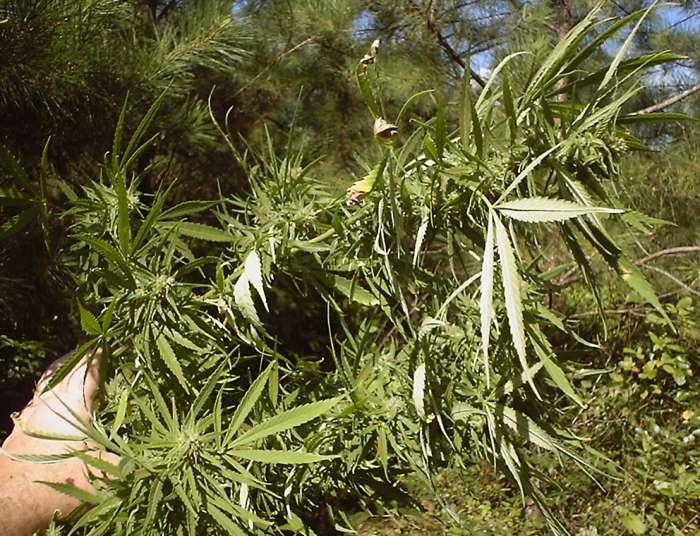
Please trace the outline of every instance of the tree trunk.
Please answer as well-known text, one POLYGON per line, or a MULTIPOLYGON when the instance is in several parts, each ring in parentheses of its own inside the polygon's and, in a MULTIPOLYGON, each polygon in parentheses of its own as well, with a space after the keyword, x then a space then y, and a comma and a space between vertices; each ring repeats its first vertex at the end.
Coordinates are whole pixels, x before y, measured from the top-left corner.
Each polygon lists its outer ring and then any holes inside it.
MULTIPOLYGON (((552 0, 557 16, 554 29, 555 29, 558 41, 561 41, 573 27, 573 20, 571 6, 571 0, 552 0)), ((568 100, 568 94, 564 92, 555 96, 555 100, 559 102, 564 102, 568 100)), ((568 84, 568 78, 563 78, 558 83, 558 87, 560 88, 568 84)))
POLYGON ((555 26, 558 40, 560 40, 570 31, 573 26, 573 20, 571 8, 571 0, 553 0, 553 2, 557 12, 557 20, 555 26))

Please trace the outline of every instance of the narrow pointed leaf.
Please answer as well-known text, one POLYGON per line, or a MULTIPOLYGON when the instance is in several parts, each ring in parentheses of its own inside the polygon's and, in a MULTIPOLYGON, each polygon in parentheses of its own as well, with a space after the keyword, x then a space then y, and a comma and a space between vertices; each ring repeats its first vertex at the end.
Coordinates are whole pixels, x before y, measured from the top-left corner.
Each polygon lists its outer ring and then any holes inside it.
POLYGON ((95 348, 99 338, 93 338, 82 345, 72 353, 70 357, 60 365, 58 369, 54 372, 43 391, 46 392, 54 387, 74 369, 80 361, 87 353, 95 348))
POLYGON ((117 434, 119 429, 124 422, 128 406, 129 396, 129 389, 124 389, 121 394, 113 424, 112 426, 111 437, 113 437, 117 434))
POLYGON ((539 426, 527 415, 512 408, 505 406, 497 405, 497 410, 501 411, 504 418, 503 422, 512 429, 533 444, 552 452, 557 452, 557 442, 543 429, 539 426))
POLYGON ((415 370, 413 378, 413 382, 412 397, 415 409, 420 419, 424 420, 426 416, 424 406, 425 377, 426 371, 424 363, 421 363, 415 370))
POLYGON ((255 426, 239 437, 232 444, 234 447, 249 444, 264 438, 270 435, 294 428, 316 418, 329 411, 339 402, 340 398, 333 398, 299 406, 275 416, 255 426))
POLYGON ((507 316, 511 334, 511 338, 522 368, 525 372, 528 383, 536 395, 539 396, 532 377, 529 373, 530 368, 527 362, 524 324, 522 311, 521 282, 517 267, 515 256, 506 229, 494 213, 496 243, 499 252, 504 294, 507 316))
POLYGON ((173 374, 184 389, 189 390, 188 384, 185 378, 180 364, 174 351, 163 334, 159 334, 156 340, 156 344, 161 358, 168 368, 173 374))
POLYGON ((635 26, 630 32, 610 64, 603 79, 600 84, 598 90, 604 89, 617 73, 619 66, 635 38, 635 36, 647 16, 651 12, 658 2, 657 0, 648 9, 644 10, 635 26))
POLYGON ((184 236, 201 240, 216 242, 232 242, 233 236, 227 231, 204 224, 178 221, 179 222, 162 222, 158 226, 167 230, 174 229, 178 233, 184 236))
POLYGON ((558 388, 572 400, 581 407, 585 406, 569 381, 565 373, 553 360, 554 354, 552 347, 546 337, 537 326, 531 326, 529 330, 530 338, 533 347, 537 355, 544 366, 547 373, 558 388))
POLYGON ((118 227, 118 238, 121 251, 126 255, 130 250, 131 231, 130 226, 128 196, 124 175, 119 170, 112 176, 112 184, 117 195, 118 205, 118 219, 117 223, 118 227))
POLYGON ((62 483, 38 480, 34 482, 46 485, 58 492, 68 496, 77 500, 81 503, 87 504, 98 505, 103 501, 103 498, 98 495, 93 494, 86 491, 73 485, 62 483))
POLYGON ((428 228, 429 222, 427 215, 422 219, 421 224, 417 232, 413 255, 412 264, 415 267, 417 264, 421 248, 428 228))
POLYGON ((242 398, 233 415, 225 438, 224 443, 228 443, 233 434, 237 432, 259 399, 275 363, 273 360, 264 371, 259 374, 242 398))
POLYGON ((363 305, 370 306, 376 306, 380 303, 376 296, 364 288, 358 283, 344 277, 337 275, 333 277, 333 283, 336 289, 340 291, 344 295, 351 300, 363 305))
POLYGON ((80 320, 82 329, 89 335, 97 335, 102 333, 102 329, 99 322, 91 312, 87 310, 78 302, 79 311, 80 315, 80 320))
POLYGON ((237 450, 235 449, 228 452, 232 456, 261 463, 278 464, 305 464, 334 459, 339 456, 334 455, 324 455, 313 453, 297 451, 277 450, 237 450))
POLYGON ((126 169, 126 165, 128 161, 133 161, 132 156, 139 149, 139 144, 148 128, 149 128, 155 117, 169 88, 166 88, 156 99, 153 103, 140 122, 129 141, 125 150, 121 158, 120 165, 122 169, 126 169))
POLYGON ((493 297, 494 271, 494 234, 493 215, 489 212, 488 221, 488 226, 482 263, 481 278, 480 314, 481 324, 481 332, 482 352, 487 386, 490 386, 489 343, 490 345, 490 332, 493 314, 493 307, 492 303, 493 297))
POLYGON ((112 162, 113 170, 116 172, 119 166, 119 160, 123 138, 123 133, 127 108, 129 97, 129 92, 127 92, 122 105, 120 113, 115 130, 115 133, 113 138, 112 155, 112 162))
POLYGON ((627 285, 636 292, 648 303, 654 307, 672 328, 673 324, 655 292, 653 288, 639 268, 631 261, 625 257, 620 257, 617 261, 617 268, 622 278, 627 285))
POLYGON ((92 455, 82 451, 75 451, 73 454, 87 465, 93 467, 105 475, 111 475, 114 477, 119 477, 121 473, 119 466, 111 463, 98 457, 97 455, 92 455))
POLYGON ((501 214, 516 220, 535 223, 544 222, 564 221, 568 219, 588 214, 597 213, 622 213, 622 210, 602 207, 593 207, 581 205, 567 200, 559 199, 552 199, 540 197, 518 199, 501 204, 496 207, 501 214))
POLYGON ((187 201, 180 203, 169 209, 162 212, 159 219, 162 220, 174 220, 200 212, 207 210, 217 203, 213 201, 198 201, 194 200, 192 201, 187 201))
POLYGON ((245 536, 245 532, 237 525, 225 514, 219 510, 212 504, 208 502, 207 505, 207 510, 214 520, 231 536, 245 536))

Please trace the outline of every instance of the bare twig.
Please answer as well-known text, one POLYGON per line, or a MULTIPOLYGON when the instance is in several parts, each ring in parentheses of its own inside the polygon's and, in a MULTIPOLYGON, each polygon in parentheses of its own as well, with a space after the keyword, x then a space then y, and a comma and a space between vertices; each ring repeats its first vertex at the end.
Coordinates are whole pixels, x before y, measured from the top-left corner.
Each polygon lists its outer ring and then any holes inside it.
POLYGON ((454 49, 436 26, 433 20, 432 13, 432 1, 428 8, 426 20, 428 28, 435 36, 440 46, 447 54, 451 60, 465 70, 468 69, 471 76, 483 89, 486 85, 484 80, 469 66, 468 67, 462 57, 454 49))
MULTIPOLYGON (((617 309, 610 309, 602 311, 606 314, 625 315, 644 317, 647 315, 639 310, 644 306, 640 306, 635 308, 617 309)), ((600 311, 588 311, 570 315, 566 318, 571 319, 577 319, 589 317, 598 315, 600 311)))
POLYGON ((698 252, 700 253, 700 246, 679 246, 658 251, 636 261, 636 265, 643 265, 650 261, 663 256, 689 253, 698 252))
POLYGON ((700 83, 695 85, 684 91, 665 100, 636 112, 632 115, 651 113, 659 111, 672 105, 700 91, 700 83))
POLYGON ((699 292, 692 288, 687 285, 679 279, 667 271, 657 267, 653 266, 645 266, 645 268, 650 269, 659 273, 665 276, 681 287, 688 292, 700 296, 700 292, 699 292))
MULTIPOLYGON (((700 246, 679 246, 658 251, 635 261, 636 266, 642 266, 659 271, 659 269, 646 265, 651 261, 664 256, 694 253, 700 253, 700 246)), ((581 279, 581 276, 578 272, 578 267, 574 266, 562 275, 554 282, 557 287, 564 287, 581 279)), ((667 273, 663 275, 667 275, 675 280, 676 278, 667 273)), ((688 290, 687 286, 681 283, 681 285, 688 290)), ((697 292, 691 289, 691 292, 697 292)))

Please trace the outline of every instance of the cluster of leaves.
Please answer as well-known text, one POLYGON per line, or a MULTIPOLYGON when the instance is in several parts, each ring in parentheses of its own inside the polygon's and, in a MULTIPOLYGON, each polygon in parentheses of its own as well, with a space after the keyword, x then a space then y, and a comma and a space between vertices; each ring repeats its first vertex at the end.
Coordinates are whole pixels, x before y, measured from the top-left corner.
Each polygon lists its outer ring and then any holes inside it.
POLYGON ((167 205, 168 192, 142 193, 136 163, 156 138, 143 140, 163 98, 153 106, 127 142, 122 111, 112 147, 101 168, 102 176, 77 193, 61 183, 73 207, 61 216, 70 222, 72 240, 62 251, 63 263, 76 283, 81 326, 88 338, 49 382, 57 383, 84 355, 101 346, 111 369, 105 407, 94 425, 81 424, 92 441, 122 457, 118 467, 76 452, 104 478, 93 495, 61 483, 53 486, 96 506, 71 529, 92 534, 234 534, 315 530, 351 530, 346 504, 381 513, 391 497, 401 496, 400 478, 411 471, 432 485, 438 468, 488 461, 509 476, 523 495, 531 495, 555 533, 567 531, 548 507, 540 487, 547 478, 530 456, 530 447, 573 461, 592 477, 596 469, 585 461, 585 443, 540 418, 549 396, 561 391, 575 404, 582 404, 546 334, 553 329, 578 337, 546 303, 547 294, 561 290, 554 279, 572 264, 548 268, 541 254, 543 241, 561 239, 595 296, 600 296, 588 256, 595 252, 665 319, 666 313, 648 282, 612 236, 609 219, 638 217, 618 209, 606 186, 618 176, 621 154, 644 146, 627 131, 626 124, 668 117, 625 114, 620 109, 636 93, 639 72, 670 57, 667 53, 624 60, 634 29, 608 68, 587 73, 585 60, 627 23, 642 24, 646 10, 604 27, 594 10, 564 38, 521 88, 509 82, 509 65, 528 59, 520 53, 505 58, 477 97, 467 75, 462 83, 458 127, 452 131, 443 108, 404 137, 398 128, 419 93, 393 118, 383 106, 377 82, 382 59, 375 46, 357 68, 357 79, 374 121, 378 156, 344 197, 332 196, 290 139, 284 156, 238 151, 229 132, 215 122, 250 181, 247 195, 167 205), (283 307, 296 311, 309 335, 292 337, 281 324, 283 307), (585 103, 557 97, 563 92, 585 96, 585 103))
MULTIPOLYGON (((647 329, 647 339, 623 350, 624 358, 618 364, 620 371, 613 374, 616 381, 623 382, 626 378, 633 382, 637 381, 650 387, 641 389, 640 395, 643 400, 651 394, 660 395, 667 390, 667 380, 671 380, 678 386, 683 386, 694 376, 696 365, 693 361, 692 349, 689 344, 679 344, 677 334, 668 329, 668 324, 656 314, 650 312, 645 319, 644 324, 647 329)), ((684 297, 675 304, 666 304, 669 315, 678 320, 674 323, 683 329, 682 333, 690 340, 695 339, 690 334, 695 328, 694 316, 695 310, 690 297, 684 297)))

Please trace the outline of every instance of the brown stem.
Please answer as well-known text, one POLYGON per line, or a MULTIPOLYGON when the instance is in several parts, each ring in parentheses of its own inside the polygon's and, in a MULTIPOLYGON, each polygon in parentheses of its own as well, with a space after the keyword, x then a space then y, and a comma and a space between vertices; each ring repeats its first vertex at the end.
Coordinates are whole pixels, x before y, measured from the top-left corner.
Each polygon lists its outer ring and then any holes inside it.
MULTIPOLYGON (((557 8, 557 19, 555 29, 558 41, 561 42, 573 27, 573 19, 570 0, 555 0, 555 4, 557 8)), ((554 97, 555 101, 560 102, 564 102, 568 100, 568 94, 565 92, 561 92, 554 97)), ((558 88, 562 88, 569 84, 569 78, 561 78, 557 84, 558 88)))
POLYGON ((636 261, 636 265, 642 265, 646 263, 659 257, 670 255, 683 254, 687 253, 700 252, 700 246, 679 246, 658 251, 636 261))
POLYGON ((659 111, 672 105, 700 91, 700 82, 690 88, 665 100, 638 111, 632 115, 651 113, 659 111))
MULTIPOLYGON (((431 1, 428 8, 426 20, 428 28, 435 36, 440 46, 447 54, 451 60, 465 70, 467 69, 466 63, 458 53, 454 49, 436 26, 433 20, 431 11, 432 3, 431 1)), ((471 77, 483 88, 486 86, 485 82, 469 65, 468 69, 471 77)))

